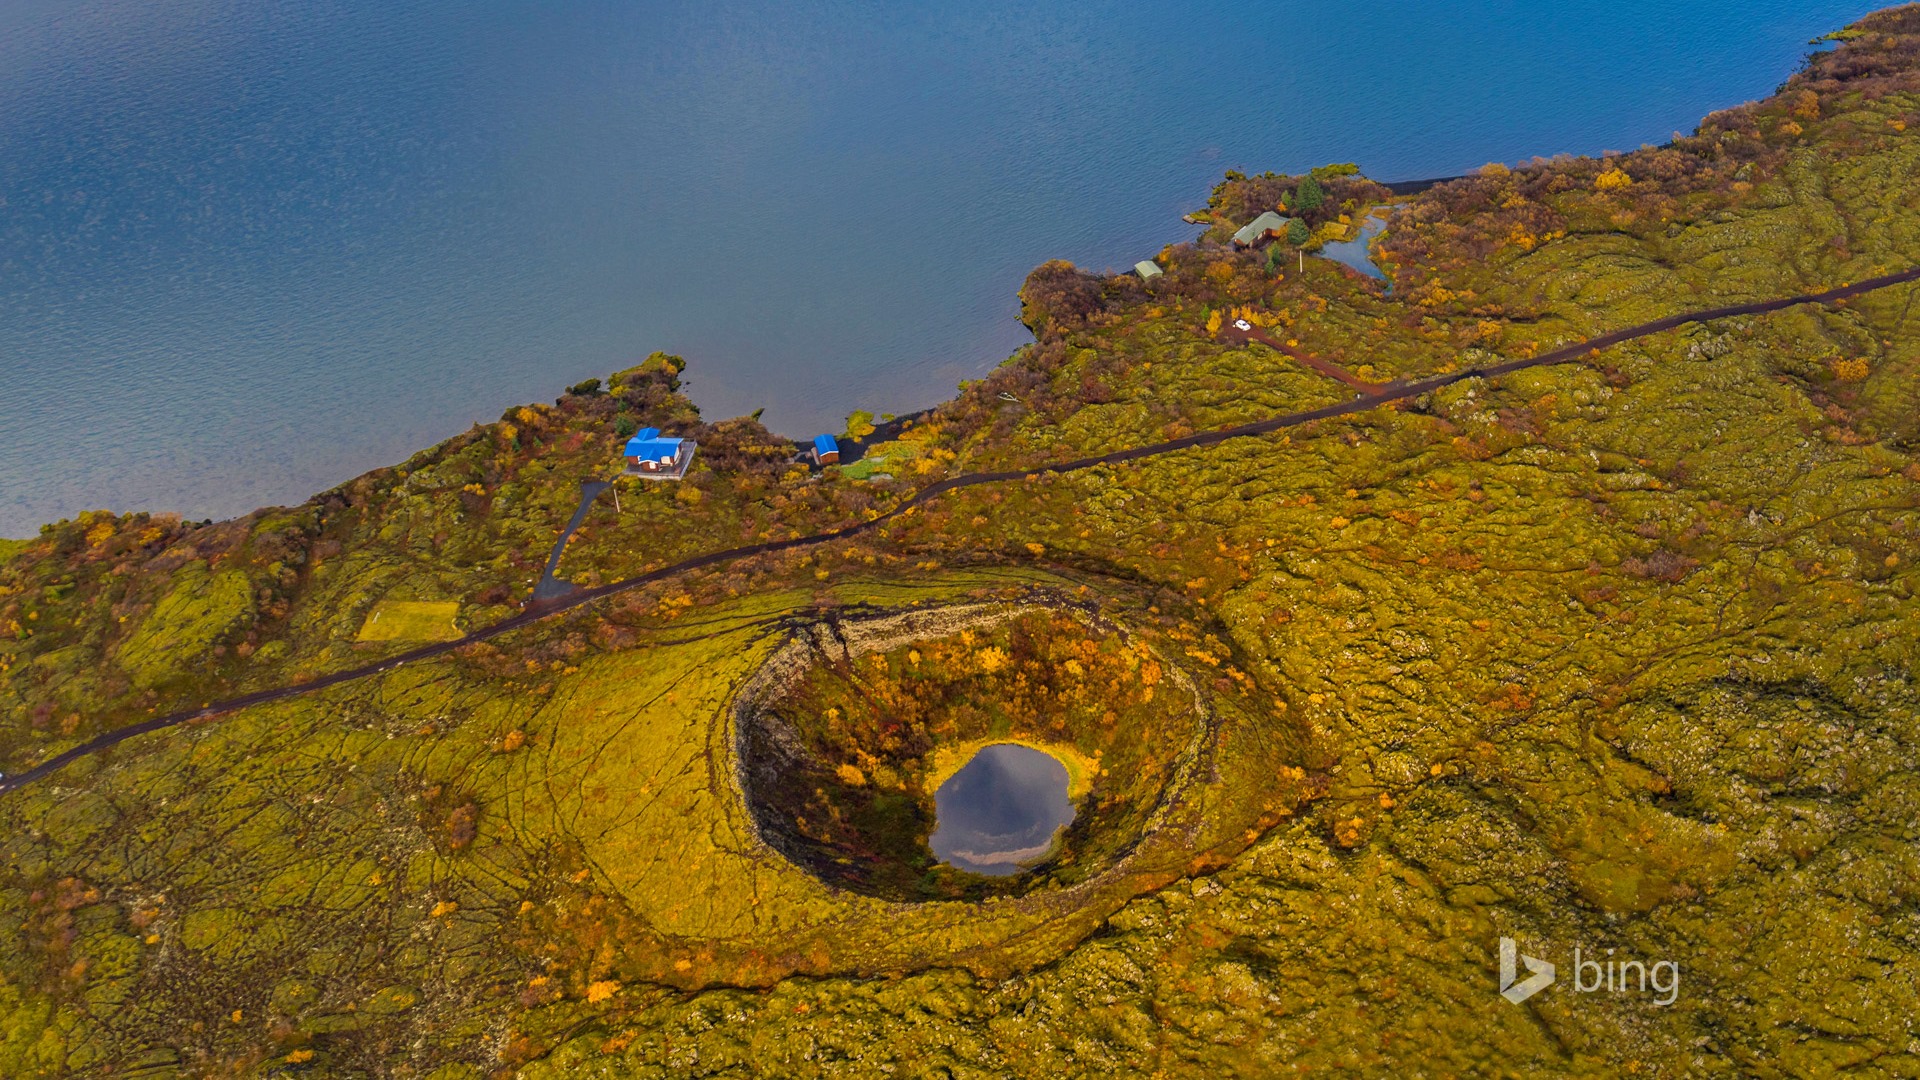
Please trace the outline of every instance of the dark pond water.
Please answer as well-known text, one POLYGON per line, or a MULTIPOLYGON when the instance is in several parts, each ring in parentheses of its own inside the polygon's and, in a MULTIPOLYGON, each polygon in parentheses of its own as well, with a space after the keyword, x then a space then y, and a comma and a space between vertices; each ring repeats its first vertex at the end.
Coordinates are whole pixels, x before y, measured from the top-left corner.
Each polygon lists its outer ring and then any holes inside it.
POLYGON ((1326 243, 1319 254, 1374 278, 1384 279, 1385 275, 1370 257, 1369 246, 1385 227, 1388 221, 1384 215, 1371 215, 1363 221, 1359 233, 1352 240, 1326 243))
POLYGON ((1057 830, 1071 823, 1076 813, 1068 797, 1069 777, 1063 764, 1048 754, 1015 744, 996 744, 985 747, 936 791, 936 827, 929 844, 942 861, 963 870, 990 876, 1011 876, 1050 851, 1057 830))
POLYGON ((0 536, 87 508, 155 509, 218 517, 304 496, 660 347, 687 355, 692 397, 716 418, 754 411, 789 436, 836 429, 851 408, 904 412, 939 401, 1031 339, 1015 321, 1017 285, 1043 259, 1124 268, 1195 231, 1181 223, 1226 168, 1294 170, 1352 160, 1380 179, 1431 177, 1540 154, 1633 148, 1777 86, 1820 35, 1883 0, 1473 0, 1326 6, 981 0, 775 2, 771 0, 254 0, 6 0, 0 4, 0 536))

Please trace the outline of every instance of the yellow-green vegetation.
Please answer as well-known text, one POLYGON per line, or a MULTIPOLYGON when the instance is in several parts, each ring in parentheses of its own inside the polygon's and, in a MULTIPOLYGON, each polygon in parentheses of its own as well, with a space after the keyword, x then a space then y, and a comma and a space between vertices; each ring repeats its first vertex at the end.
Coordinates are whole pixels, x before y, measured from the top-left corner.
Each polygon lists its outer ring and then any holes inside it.
POLYGON ((210 573, 198 562, 183 567, 174 577, 171 589, 141 620, 116 654, 119 663, 139 686, 150 685, 171 674, 190 670, 208 651, 240 629, 253 615, 251 588, 246 575, 235 570, 210 573))
POLYGON ((1052 756, 1062 764, 1068 776, 1067 794, 1070 799, 1079 800, 1090 792, 1095 779, 1102 771, 1099 759, 1090 756, 1071 743, 1009 735, 989 736, 935 748, 927 758, 925 775, 921 782, 924 788, 936 791, 964 767, 981 750, 989 746, 1007 744, 1023 746, 1052 756))
MULTIPOLYGON (((827 882, 857 892, 898 900, 975 898, 1004 893, 1027 895, 1097 881, 1173 849, 1183 862, 1199 853, 1169 839, 1168 820, 1189 817, 1178 804, 1204 798, 1199 774, 1214 768, 1212 702, 1149 641, 1147 627, 1131 634, 1096 608, 1077 606, 1062 593, 1040 589, 1017 604, 953 606, 896 615, 832 619, 797 637, 770 660, 761 682, 744 691, 736 711, 742 778, 762 839, 827 882), (935 822, 935 792, 981 745, 1011 741, 1057 751, 1078 809, 1072 828, 1045 863, 1021 878, 986 878, 939 864, 927 843, 935 822)), ((1175 624, 1150 631, 1170 644, 1195 639, 1197 632, 1175 624)), ((1108 581, 1099 594, 1115 604, 1126 590, 1108 581)), ((1209 824, 1230 834, 1238 824, 1218 819, 1209 824)))
POLYGON ((357 641, 436 641, 458 639, 463 632, 456 622, 461 605, 455 602, 384 600, 375 605, 357 636, 357 641))
POLYGON ((1913 1075, 1920 996, 1920 316, 1911 284, 1832 306, 1732 318, 1279 434, 1055 476, 1030 467, 1347 399, 1348 391, 1261 346, 1218 342, 1207 324, 1237 311, 1305 350, 1388 379, 1475 367, 1688 310, 1812 291, 1920 262, 1920 7, 1873 15, 1766 101, 1717 115, 1664 148, 1495 169, 1400 201, 1343 168, 1318 176, 1321 222, 1396 206, 1378 247, 1392 292, 1323 261, 1277 262, 1215 242, 1257 208, 1296 198, 1305 178, 1230 176, 1213 197, 1209 236, 1165 252, 1153 283, 1044 265, 1021 293, 1036 342, 898 435, 891 480, 811 473, 754 421, 703 422, 678 392, 679 360, 660 356, 290 507, 213 525, 99 512, 53 526, 0 562, 0 769, 13 775, 91 735, 175 709, 393 656, 402 645, 355 640, 381 599, 449 598, 476 627, 517 611, 585 481, 614 470, 621 427, 652 423, 702 441, 689 478, 596 501, 561 570, 590 586, 694 554, 868 521, 924 483, 999 468, 1027 478, 953 492, 856 538, 689 572, 377 677, 139 737, 0 797, 0 1075, 689 1077, 1397 1075, 1913 1075), (836 876, 833 852, 861 842, 911 866, 918 800, 952 753, 1003 737, 1096 759, 1061 861, 977 894, 836 876), (1572 949, 1680 965, 1678 998, 1574 990, 1572 949), (1561 983, 1516 1006, 1496 993, 1500 937, 1561 966, 1561 983), (772 715, 812 786, 762 784, 756 721, 772 715), (1141 646, 1189 687, 1176 708, 1119 673, 1141 646), (856 821, 879 789, 902 796, 889 832, 856 821), (1015 613, 990 625, 940 621, 982 608, 1015 613), (1104 715, 1156 737, 1105 740, 1104 715))

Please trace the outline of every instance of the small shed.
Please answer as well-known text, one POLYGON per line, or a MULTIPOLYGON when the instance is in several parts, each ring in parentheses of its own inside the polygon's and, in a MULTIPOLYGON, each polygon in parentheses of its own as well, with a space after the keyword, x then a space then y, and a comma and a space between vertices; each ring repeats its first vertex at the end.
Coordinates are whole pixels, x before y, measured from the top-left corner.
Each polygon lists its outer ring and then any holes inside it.
POLYGON ((684 474, 695 444, 677 437, 663 437, 657 428, 649 427, 639 431, 625 443, 624 453, 629 473, 651 478, 678 479, 684 474))
POLYGON ((1143 260, 1135 265, 1134 270, 1144 280, 1149 280, 1155 277, 1163 275, 1164 271, 1152 260, 1143 260))
POLYGON ((1273 211, 1266 211, 1234 233, 1232 239, 1234 246, 1240 248, 1258 248, 1275 237, 1284 234, 1289 224, 1289 219, 1273 211))
POLYGON ((830 434, 821 434, 814 439, 811 454, 816 465, 837 464, 841 458, 836 438, 830 434))

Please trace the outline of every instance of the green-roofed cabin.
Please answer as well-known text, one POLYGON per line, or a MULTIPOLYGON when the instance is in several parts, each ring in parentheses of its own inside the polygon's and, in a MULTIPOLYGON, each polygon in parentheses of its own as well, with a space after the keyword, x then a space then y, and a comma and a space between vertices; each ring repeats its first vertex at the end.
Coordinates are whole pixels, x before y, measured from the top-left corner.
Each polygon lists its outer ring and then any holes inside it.
POLYGON ((1136 264, 1134 269, 1144 281, 1155 277, 1164 275, 1162 270, 1153 260, 1145 260, 1136 264))
POLYGON ((1234 233, 1231 240, 1236 248, 1258 248, 1278 236, 1284 234, 1289 224, 1289 219, 1273 211, 1266 211, 1234 233))

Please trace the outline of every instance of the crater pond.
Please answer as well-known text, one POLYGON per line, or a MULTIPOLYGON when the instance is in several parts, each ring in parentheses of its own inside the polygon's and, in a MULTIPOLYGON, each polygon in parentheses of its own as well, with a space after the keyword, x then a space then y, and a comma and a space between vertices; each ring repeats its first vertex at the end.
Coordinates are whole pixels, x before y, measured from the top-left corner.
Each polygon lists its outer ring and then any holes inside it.
POLYGON ((1834 0, 1594 0, 1333 5, 982 2, 777 4, 762 0, 630 4, 412 0, 212 4, 191 0, 19 0, 0 6, 0 536, 30 535, 40 523, 96 506, 220 517, 303 497, 659 348, 688 356, 691 393, 710 417, 764 410, 768 425, 789 436, 836 430, 852 408, 902 412, 941 400, 1025 343, 1014 293, 1029 268, 1056 256, 1093 268, 1125 267, 1195 232, 1182 223, 1225 169, 1292 171, 1347 160, 1386 180, 1453 175, 1489 161, 1657 143, 1710 111, 1769 92, 1816 37, 1875 6, 1834 0))
POLYGON ((935 791, 936 827, 928 843, 938 859, 959 869, 990 876, 1011 876, 1044 858, 1053 848, 1057 832, 1071 823, 1075 812, 1069 796, 1069 774, 1063 763, 1047 753, 1021 745, 1004 743, 985 746, 935 791))

